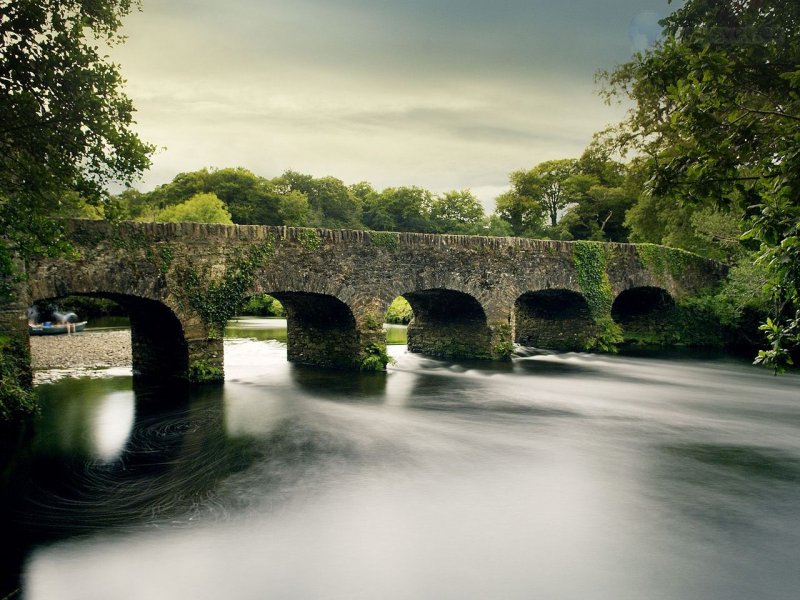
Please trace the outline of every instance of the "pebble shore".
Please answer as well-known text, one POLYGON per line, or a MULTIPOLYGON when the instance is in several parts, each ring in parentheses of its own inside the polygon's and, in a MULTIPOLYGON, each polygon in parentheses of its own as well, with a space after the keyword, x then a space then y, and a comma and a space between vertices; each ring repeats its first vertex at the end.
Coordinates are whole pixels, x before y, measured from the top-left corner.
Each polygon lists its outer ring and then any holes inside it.
POLYGON ((106 369, 112 367, 130 367, 132 363, 131 354, 131 341, 130 330, 119 331, 86 331, 70 335, 34 336, 30 338, 33 371, 79 369, 106 369))

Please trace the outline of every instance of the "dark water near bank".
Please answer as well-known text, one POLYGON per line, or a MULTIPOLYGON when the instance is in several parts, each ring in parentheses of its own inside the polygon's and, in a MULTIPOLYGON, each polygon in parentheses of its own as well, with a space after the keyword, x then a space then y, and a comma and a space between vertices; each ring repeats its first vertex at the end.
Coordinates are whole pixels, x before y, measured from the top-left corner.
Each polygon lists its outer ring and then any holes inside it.
POLYGON ((88 319, 87 328, 89 330, 115 330, 130 329, 130 321, 128 317, 120 316, 103 316, 88 319))
POLYGON ((33 599, 268 598, 721 599, 797 599, 800 591, 800 376, 776 377, 734 359, 681 355, 666 358, 569 354, 521 356, 508 366, 436 361, 408 354, 401 345, 390 348, 398 361, 386 375, 347 375, 289 366, 281 342, 258 339, 252 327, 226 342, 226 385, 192 390, 133 390, 130 378, 66 380, 38 388, 44 408, 34 435, 3 469, 2 522, 6 585, 22 586, 21 597, 33 599))

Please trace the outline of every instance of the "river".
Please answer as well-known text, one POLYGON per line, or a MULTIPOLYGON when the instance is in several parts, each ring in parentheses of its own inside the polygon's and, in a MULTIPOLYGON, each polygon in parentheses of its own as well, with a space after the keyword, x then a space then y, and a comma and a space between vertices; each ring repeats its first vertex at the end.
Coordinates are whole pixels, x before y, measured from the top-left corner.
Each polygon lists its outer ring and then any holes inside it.
POLYGON ((776 377, 737 359, 700 354, 617 355, 523 353, 507 365, 434 360, 407 353, 404 346, 389 346, 395 361, 386 374, 344 374, 288 365, 280 331, 270 335, 255 323, 239 323, 226 338, 226 384, 194 389, 135 389, 126 370, 98 379, 68 379, 37 387, 43 409, 34 431, 2 471, 4 588, 30 600, 91 599, 429 599, 796 600, 800 586, 800 375, 776 377))

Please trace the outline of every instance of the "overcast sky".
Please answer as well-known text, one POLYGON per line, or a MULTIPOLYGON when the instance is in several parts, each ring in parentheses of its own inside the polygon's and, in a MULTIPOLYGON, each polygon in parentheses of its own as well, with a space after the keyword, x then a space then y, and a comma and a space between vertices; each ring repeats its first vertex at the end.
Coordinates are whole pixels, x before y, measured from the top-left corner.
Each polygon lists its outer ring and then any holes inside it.
POLYGON ((273 177, 290 168, 317 176, 333 175, 349 183, 367 180, 378 188, 413 184, 436 191, 471 188, 487 206, 506 188, 509 172, 546 160, 579 156, 594 132, 621 118, 622 108, 606 106, 597 95, 594 74, 629 59, 633 48, 645 47, 657 32, 656 19, 672 9, 664 0, 262 0, 143 0, 143 11, 126 18, 123 30, 128 43, 113 50, 112 58, 121 65, 128 93, 137 108, 137 129, 143 139, 160 147, 140 188, 146 190, 171 180, 177 173, 207 167, 245 167, 262 176, 273 177))

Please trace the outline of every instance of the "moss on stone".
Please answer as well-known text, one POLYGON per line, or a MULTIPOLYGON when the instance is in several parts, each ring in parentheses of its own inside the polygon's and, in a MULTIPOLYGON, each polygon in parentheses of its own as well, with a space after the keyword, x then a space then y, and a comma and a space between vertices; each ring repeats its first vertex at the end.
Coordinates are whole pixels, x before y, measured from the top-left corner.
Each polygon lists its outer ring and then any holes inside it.
POLYGON ((675 305, 664 308, 656 314, 651 313, 623 324, 624 343, 628 345, 647 346, 676 346, 722 348, 729 344, 735 336, 735 332, 722 324, 711 303, 713 296, 700 295, 679 300, 675 305))
POLYGON ((677 280, 683 278, 686 274, 688 269, 695 268, 703 268, 706 259, 684 250, 648 243, 642 243, 635 246, 636 255, 640 264, 652 274, 663 284, 670 280, 677 280))
POLYGON ((189 365, 188 376, 189 381, 193 383, 206 383, 219 382, 224 380, 224 372, 223 368, 214 365, 208 362, 200 360, 195 360, 189 365))
POLYGON ((514 351, 514 346, 512 338, 511 326, 506 323, 502 323, 494 327, 495 337, 495 342, 492 347, 491 356, 493 360, 505 361, 509 361, 514 351))
POLYGON ((172 265, 174 258, 174 252, 172 246, 169 244, 164 244, 158 247, 158 268, 162 275, 166 275, 172 265))
POLYGON ((359 369, 362 371, 384 371, 386 367, 392 360, 387 354, 385 345, 382 346, 375 343, 368 343, 362 350, 359 357, 359 369))
POLYGON ((610 314, 613 298, 613 291, 606 271, 608 262, 607 248, 603 243, 586 241, 575 242, 573 257, 581 290, 586 299, 592 317, 596 320, 610 314))
POLYGON ((579 241, 574 243, 574 252, 573 257, 581 290, 586 299, 590 315, 596 326, 594 330, 586 340, 584 346, 584 350, 612 353, 616 352, 616 345, 622 341, 622 330, 613 320, 611 316, 611 310, 613 302, 613 292, 607 272, 607 267, 611 258, 609 246, 600 242, 579 241))
POLYGON ((399 234, 393 232, 373 231, 369 231, 369 239, 372 245, 390 250, 395 250, 399 244, 399 234))
POLYGON ((244 252, 238 249, 220 279, 212 280, 208 272, 201 273, 194 265, 188 264, 181 266, 176 272, 181 284, 179 287, 181 300, 186 306, 198 314, 208 329, 209 339, 221 338, 228 320, 234 317, 246 300, 255 277, 256 270, 264 266, 274 252, 274 245, 271 239, 250 247, 244 252))
POLYGON ((296 234, 296 238, 299 244, 304 248, 311 251, 318 249, 321 245, 322 241, 320 236, 316 229, 299 229, 296 234))

